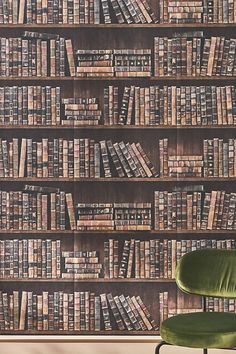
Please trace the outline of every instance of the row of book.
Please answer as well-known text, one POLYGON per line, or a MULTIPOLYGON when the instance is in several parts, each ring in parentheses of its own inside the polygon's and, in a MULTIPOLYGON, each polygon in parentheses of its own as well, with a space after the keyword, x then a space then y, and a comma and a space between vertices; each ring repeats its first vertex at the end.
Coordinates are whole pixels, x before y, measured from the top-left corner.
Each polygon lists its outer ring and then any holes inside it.
POLYGON ((67 226, 71 230, 150 230, 152 221, 151 212, 151 203, 78 203, 75 210, 72 194, 61 191, 57 188, 25 185, 23 191, 0 191, 0 229, 5 230, 65 230, 67 226))
MULTIPOLYGON (((92 231, 105 230, 152 230, 152 203, 78 203, 75 210, 71 193, 66 193, 55 188, 49 187, 32 186, 26 185, 23 191, 1 191, 0 196, 0 229, 5 230, 65 230, 67 224, 70 230, 88 230, 92 231)), ((236 221, 234 211, 236 203, 236 193, 228 193, 222 190, 207 192, 203 192, 203 186, 196 186, 189 191, 177 188, 173 191, 156 191, 154 201, 154 229, 159 230, 235 230, 236 228, 236 221)))
MULTIPOLYGON (((75 54, 72 45, 72 41, 55 35, 26 31, 21 38, 0 38, 0 45, 1 49, 0 58, 0 76, 14 77, 21 76, 25 77, 32 76, 40 77, 55 76, 102 77, 150 77, 152 70, 150 49, 77 50, 75 54)), ((236 40, 223 37, 219 37, 203 38, 203 32, 188 32, 190 33, 176 34, 171 38, 165 37, 154 37, 154 73, 155 77, 174 76, 236 76, 236 61, 235 63, 236 40)))
POLYGON ((61 87, 43 86, 37 86, 10 86, 0 87, 0 125, 52 125, 95 125, 99 123, 101 118, 102 113, 99 107, 99 100, 95 97, 79 97, 61 98, 61 87))
POLYGON ((61 251, 61 240, 41 239, 15 239, 13 240, 0 240, 0 278, 8 279, 9 278, 18 278, 22 279, 26 278, 45 279, 57 279, 61 278, 66 279, 82 279, 99 278, 102 274, 102 265, 99 260, 97 251, 61 251))
POLYGON ((98 97, 78 97, 62 98, 61 87, 41 86, 10 86, 0 87, 0 125, 96 125, 100 124, 109 125, 162 125, 166 126, 207 125, 236 125, 236 95, 234 86, 155 86, 144 87, 134 86, 125 86, 123 90, 113 85, 104 88, 104 99, 103 110, 101 110, 98 97))
MULTIPOLYGON (((36 186, 34 190, 42 190, 42 192, 32 191, 32 186, 29 186, 29 191, 26 185, 23 191, 0 191, 0 229, 5 230, 65 230, 67 221, 66 214, 69 213, 69 221, 73 210, 72 193, 66 193, 55 188, 56 192, 44 192, 48 188, 36 186)), ((72 223, 73 221, 74 214, 72 215, 72 223)), ((71 229, 75 226, 72 224, 71 229)))
POLYGON ((44 138, 40 141, 35 141, 30 138, 22 138, 21 142, 17 137, 10 141, 0 139, 0 177, 27 177, 50 178, 54 177, 77 178, 97 178, 104 177, 108 178, 113 176, 124 177, 149 177, 158 176, 158 173, 143 149, 140 143, 118 142, 114 143, 110 140, 104 140, 97 142, 90 138, 68 140, 61 138, 50 139, 44 138))
POLYGON ((203 145, 204 163, 204 177, 236 177, 236 161, 235 157, 236 151, 236 139, 229 139, 225 141, 219 138, 215 138, 211 139, 204 139, 203 145))
MULTIPOLYGON (((11 38, 0 37, 0 46, 1 50, 0 55, 0 77, 44 77, 51 76, 51 77, 68 75, 71 64, 71 59, 73 59, 73 54, 72 43, 70 39, 66 39, 56 34, 46 34, 42 33, 25 31, 21 37, 11 38)), ((69 72, 73 75, 73 72, 69 72)))
POLYGON ((66 0, 53 1, 47 0, 0 0, 0 23, 8 24, 21 24, 25 23, 30 24, 79 24, 120 23, 126 23, 130 24, 135 23, 183 23, 236 23, 235 8, 235 1, 212 0, 210 3, 204 0, 193 1, 191 0, 176 0, 170 1, 164 0, 160 0, 158 4, 158 13, 155 13, 146 0, 132 0, 128 2, 127 0, 94 0, 90 2, 79 0, 70 1, 66 0))
POLYGON ((59 125, 61 122, 61 87, 43 86, 6 86, 4 87, 0 87, 0 125, 59 125))
POLYGON ((110 293, 104 293, 96 295, 94 292, 86 291, 80 292, 76 291, 67 293, 69 292, 60 291, 51 293, 44 291, 38 294, 31 291, 13 291, 13 293, 8 293, 0 291, 0 331, 16 330, 41 331, 98 331, 103 330, 107 331, 116 330, 140 330, 144 331, 157 330, 158 326, 140 296, 131 296, 122 294, 114 296, 110 293))
POLYGON ((154 37, 154 74, 156 77, 175 76, 200 76, 204 77, 213 76, 236 76, 236 63, 235 59, 236 53, 236 39, 228 39, 222 36, 218 37, 204 38, 203 32, 176 33, 172 38, 164 37, 154 37))
POLYGON ((75 280, 80 279, 94 279, 98 278, 102 276, 103 269, 103 265, 99 262, 98 251, 62 251, 62 256, 65 270, 62 274, 62 278, 67 279, 71 279, 75 280))
MULTIPOLYGON (((20 292, 15 290, 12 293, 0 292, 0 330, 3 331, 69 331, 99 331, 101 330, 110 331, 114 330, 127 331, 155 331, 159 329, 159 325, 153 318, 149 310, 143 301, 140 296, 125 295, 123 294, 113 296, 113 293, 104 293, 96 295, 94 292, 87 291, 79 292, 75 291, 70 293, 61 291, 51 293, 44 291, 39 294, 29 291, 24 291, 20 292)), ((176 314, 190 312, 200 312, 204 310, 200 307, 186 308, 177 307, 172 303, 170 294, 166 291, 158 293, 157 300, 159 319, 158 323, 176 314)), ((206 298, 207 311, 226 312, 236 313, 236 303, 235 299, 222 299, 210 297, 206 298)))
POLYGON ((176 0, 172 1, 166 0, 160 0, 160 23, 177 23, 181 24, 186 23, 235 23, 236 21, 235 11, 236 5, 235 1, 223 0, 214 0, 210 1, 202 0, 198 1, 186 0, 176 0))
POLYGON ((159 139, 160 172, 160 176, 163 177, 214 177, 236 177, 236 140, 231 138, 226 141, 220 138, 206 139, 203 140, 203 155, 169 155, 168 148, 169 142, 168 138, 159 139))
POLYGON ((62 263, 61 250, 61 240, 39 239, 28 239, 0 240, 0 278, 61 278, 61 267, 62 263))
POLYGON ((76 77, 113 77, 114 75, 117 77, 150 77, 152 68, 151 63, 151 49, 109 49, 105 50, 99 49, 101 50, 76 50, 76 77))
MULTIPOLYGON (((167 291, 161 293, 160 291, 158 299, 159 303, 160 317, 160 323, 161 323, 168 318, 179 314, 199 312, 203 312, 203 306, 199 305, 194 305, 194 307, 186 306, 186 304, 181 301, 181 297, 177 292, 177 300, 174 304, 171 297, 171 294, 167 291)), ((236 313, 236 299, 220 298, 206 297, 206 311, 211 312, 225 312, 236 313)))
POLYGON ((177 190, 173 192, 165 191, 155 191, 154 221, 156 230, 236 230, 236 220, 234 211, 236 204, 236 193, 228 193, 222 190, 207 192, 202 192, 198 191, 194 192, 190 192, 177 190))
POLYGON ((236 241, 232 239, 223 240, 209 239, 201 239, 197 240, 189 239, 180 240, 170 239, 142 240, 132 238, 121 242, 116 239, 110 239, 104 242, 104 260, 99 260, 99 251, 61 251, 61 240, 41 239, 24 239, 0 240, 0 278, 5 279, 12 278, 17 279, 69 279, 73 280, 105 278, 106 279, 124 278, 159 279, 175 279, 176 264, 185 253, 200 249, 210 248, 225 249, 236 249, 236 241))
POLYGON ((196 240, 190 239, 181 240, 171 239, 142 240, 134 239, 126 240, 123 242, 114 239, 110 239, 104 242, 104 278, 110 279, 115 278, 162 279, 174 279, 175 277, 176 266, 181 257, 188 252, 206 248, 229 249, 236 249, 236 243, 234 239, 221 240, 211 239, 200 239, 196 240), (119 252, 120 248, 120 243, 123 245, 121 253, 119 252))
POLYGON ((152 222, 151 207, 151 203, 83 203, 79 203, 77 206, 77 212, 78 216, 77 225, 77 230, 88 230, 92 231, 101 230, 150 230, 152 222))
POLYGON ((119 105, 119 88, 115 86, 110 86, 104 89, 104 107, 103 111, 104 125, 139 125, 143 126, 156 125, 166 126, 207 125, 232 125, 236 124, 236 95, 234 86, 225 86, 221 87, 215 86, 183 86, 179 87, 175 86, 152 86, 148 87, 130 86, 126 86, 123 90, 121 103, 119 105))
POLYGON ((133 0, 129 2, 126 0, 94 0, 90 1, 74 0, 72 1, 66 0, 0 0, 0 23, 7 24, 21 24, 25 23, 30 24, 81 24, 118 23, 151 23, 159 21, 157 17, 146 0, 133 0))

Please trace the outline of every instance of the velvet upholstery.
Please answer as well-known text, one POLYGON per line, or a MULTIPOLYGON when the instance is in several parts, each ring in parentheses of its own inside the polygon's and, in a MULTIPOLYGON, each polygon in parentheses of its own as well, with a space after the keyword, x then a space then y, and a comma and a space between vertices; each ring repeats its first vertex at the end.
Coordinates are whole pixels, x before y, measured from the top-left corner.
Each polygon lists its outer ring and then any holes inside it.
MULTIPOLYGON (((176 274, 176 281, 179 288, 186 293, 197 295, 221 297, 236 298, 236 250, 224 250, 209 249, 205 250, 200 250, 188 253, 182 257, 177 267, 176 274)), ((160 329, 160 333, 163 340, 170 344, 187 347, 204 348, 225 348, 236 347, 236 314, 232 313, 203 312, 191 313, 178 315, 163 321, 160 329)))
POLYGON ((207 312, 203 313, 199 313, 181 314, 168 319, 162 323, 160 332, 162 339, 171 344, 185 347, 206 348, 228 348, 236 346, 236 315, 232 313, 221 313, 207 312))
POLYGON ((228 250, 207 249, 203 250, 199 250, 185 254, 180 261, 177 267, 176 274, 176 282, 179 288, 184 292, 197 295, 221 297, 225 297, 232 298, 236 297, 236 250, 228 250))

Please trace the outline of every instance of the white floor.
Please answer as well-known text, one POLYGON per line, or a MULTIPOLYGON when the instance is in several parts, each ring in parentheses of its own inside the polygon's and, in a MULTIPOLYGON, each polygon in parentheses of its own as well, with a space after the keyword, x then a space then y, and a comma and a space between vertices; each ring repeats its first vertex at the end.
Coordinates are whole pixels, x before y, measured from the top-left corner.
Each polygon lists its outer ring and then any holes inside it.
MULTIPOLYGON (((85 343, 58 343, 62 340, 60 338, 56 339, 55 343, 19 343, 12 338, 9 338, 8 342, 0 342, 0 354, 154 354, 155 344, 153 343, 122 343, 121 341, 114 343, 91 343, 93 342, 85 343)), ((199 354, 203 351, 196 349, 191 349, 172 347, 165 347, 161 349, 161 354, 199 354)), ((223 352, 227 354, 232 354, 236 351, 232 351, 214 350, 213 349, 208 352, 211 354, 222 354, 223 352)))

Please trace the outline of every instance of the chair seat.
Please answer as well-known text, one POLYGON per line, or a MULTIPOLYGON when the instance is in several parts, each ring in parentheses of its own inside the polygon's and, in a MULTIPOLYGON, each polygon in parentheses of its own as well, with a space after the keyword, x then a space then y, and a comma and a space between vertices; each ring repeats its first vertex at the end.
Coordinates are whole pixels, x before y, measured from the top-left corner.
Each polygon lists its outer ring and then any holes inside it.
POLYGON ((163 340, 170 344, 187 347, 202 348, 230 348, 236 346, 236 314, 230 313, 208 312, 201 312, 197 313, 181 314, 170 318, 162 322, 160 333, 163 340))

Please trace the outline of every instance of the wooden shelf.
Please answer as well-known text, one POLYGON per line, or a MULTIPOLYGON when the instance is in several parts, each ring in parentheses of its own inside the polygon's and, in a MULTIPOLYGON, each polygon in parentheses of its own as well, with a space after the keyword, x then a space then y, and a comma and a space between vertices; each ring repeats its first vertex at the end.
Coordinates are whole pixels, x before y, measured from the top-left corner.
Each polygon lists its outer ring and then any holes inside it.
POLYGON ((114 284, 121 283, 175 283, 175 279, 139 279, 133 278, 119 279, 105 279, 101 278, 95 279, 60 279, 54 279, 50 278, 46 279, 34 278, 10 278, 6 279, 4 278, 0 278, 0 284, 1 282, 8 283, 21 283, 19 282, 25 283, 23 282, 32 283, 39 283, 37 282, 44 283, 103 283, 116 283, 114 284))
POLYGON ((28 81, 30 82, 34 81, 41 82, 39 81, 46 82, 44 81, 52 82, 56 82, 61 81, 59 82, 82 81, 108 81, 106 82, 115 81, 125 81, 123 82, 132 81, 159 82, 190 82, 195 81, 199 82, 200 81, 215 82, 228 81, 226 82, 236 81, 236 76, 198 76, 194 77, 184 76, 174 77, 170 76, 162 77, 116 77, 71 77, 69 76, 61 77, 56 77, 0 77, 0 82, 15 82, 19 81, 20 82, 24 81, 24 82, 28 81))
POLYGON ((166 29, 179 28, 189 28, 193 29, 198 28, 236 28, 236 23, 197 23, 187 24, 189 23, 183 24, 161 23, 143 24, 119 24, 115 23, 113 24, 1 24, 0 29, 42 29, 74 29, 72 30, 79 29, 107 29, 105 28, 112 29, 135 29, 139 28, 144 29, 157 29, 162 28, 166 29))
POLYGON ((0 131, 3 130, 34 130, 38 129, 43 130, 87 130, 125 130, 177 130, 175 129, 183 130, 187 130, 194 129, 201 130, 224 129, 224 130, 231 129, 236 129, 236 125, 213 125, 199 126, 195 125, 183 126, 156 126, 154 125, 150 126, 124 125, 110 126, 104 125, 92 126, 86 125, 88 126, 65 126, 61 125, 49 126, 39 125, 35 126, 27 125, 23 126, 11 125, 0 125, 0 131))
POLYGON ((66 331, 62 330, 58 331, 52 330, 54 331, 41 331, 15 330, 9 330, 5 331, 0 331, 0 335, 39 335, 37 336, 44 335, 59 335, 57 336, 64 335, 115 335, 121 335, 119 336, 128 335, 154 335, 158 336, 159 335, 159 331, 153 331, 155 330, 149 331, 137 331, 133 330, 129 331, 125 330, 125 331, 114 330, 108 331, 103 330, 99 331, 66 331))
POLYGON ((0 230, 0 234, 15 235, 28 235, 26 234, 33 235, 39 235, 48 237, 49 233, 51 235, 64 236, 68 237, 68 235, 78 236, 81 235, 92 235, 97 236, 98 234, 110 236, 130 235, 133 237, 140 237, 140 235, 145 234, 145 236, 149 236, 156 235, 160 237, 167 235, 173 235, 171 236, 180 235, 222 235, 228 234, 231 235, 236 235, 236 230, 147 230, 125 231, 114 230, 90 231, 78 231, 66 230, 62 231, 56 230, 57 231, 51 230, 0 230))
MULTIPOLYGON (((206 30, 207 36, 225 34, 231 38, 236 28, 236 23, 230 24, 220 23, 176 24, 167 23, 163 24, 80 24, 76 25, 60 24, 0 24, 0 29, 3 35, 20 36, 24 30, 57 33, 73 39, 74 48, 88 48, 104 48, 104 42, 108 48, 137 48, 134 38, 139 48, 144 48, 147 43, 149 48, 153 48, 153 40, 155 36, 171 35, 179 29, 183 31, 206 30)), ((214 182, 233 189, 234 184, 229 182, 236 182, 236 177, 197 177, 173 178, 169 177, 153 178, 120 178, 116 177, 108 178, 24 178, 0 178, 0 182, 4 188, 11 187, 15 190, 22 187, 21 183, 36 183, 41 186, 53 183, 64 190, 72 190, 74 185, 74 191, 80 190, 76 198, 85 202, 106 200, 111 201, 126 200, 130 202, 147 201, 154 197, 153 192, 158 186, 162 189, 167 188, 171 189, 174 184, 182 183, 201 183, 213 188, 214 182), (130 188, 130 182, 135 183, 135 188, 130 188), (83 185, 76 186, 76 182, 83 185)), ((215 239, 224 240, 229 238, 236 239, 236 230, 143 230, 135 231, 103 230, 99 231, 45 230, 0 230, 0 239, 5 240, 39 238, 57 240, 61 240, 62 250, 95 249, 103 255, 104 247, 104 241, 113 238, 122 244, 124 240, 133 238, 142 240, 161 239, 177 240, 194 239, 215 239)), ((156 143, 156 137, 167 134, 169 138, 177 136, 176 130, 199 130, 198 134, 191 133, 186 135, 186 146, 184 141, 178 141, 179 151, 186 150, 186 154, 199 151, 199 140, 202 134, 207 135, 212 130, 211 134, 220 134, 217 129, 223 129, 224 137, 234 135, 236 125, 206 126, 106 126, 12 126, 6 125, 0 127, 3 136, 20 138, 25 135, 36 139, 45 135, 50 137, 60 136, 75 137, 79 135, 77 130, 84 131, 84 135, 100 137, 127 135, 126 131, 132 131, 131 135, 140 138, 144 132, 156 131, 142 138, 148 146, 147 152, 151 157, 153 152, 152 148, 156 143), (163 132, 156 134, 157 129, 163 132)), ((175 301, 176 285, 175 279, 138 279, 134 278, 116 279, 60 279, 14 278, 7 279, 1 278, 2 289, 12 289, 20 291, 26 287, 27 291, 35 290, 38 294, 46 288, 56 291, 63 290, 67 292, 77 288, 88 289, 96 293, 108 293, 111 289, 117 292, 132 295, 140 295, 155 320, 159 318, 157 291, 158 286, 169 292, 170 301, 175 301), (150 289, 145 290, 145 284, 150 284, 150 289)), ((123 77, 43 77, 0 77, 0 85, 43 85, 60 86, 66 97, 88 94, 101 98, 103 87, 110 85, 118 86, 119 90, 128 85, 144 86, 157 85, 164 86, 199 85, 236 85, 236 76, 207 76, 123 77)), ((158 338, 159 331, 121 331, 117 330, 105 331, 64 331, 11 330, 0 331, 0 335, 31 338, 43 336, 49 338, 52 334, 59 341, 61 336, 79 338, 79 336, 93 336, 99 338, 103 335, 111 340, 111 336, 128 337, 150 336, 158 338)))
POLYGON ((105 178, 106 177, 98 178, 66 178, 62 177, 57 178, 51 177, 53 178, 37 178, 31 177, 27 178, 27 177, 22 178, 16 177, 18 178, 0 178, 0 182, 9 182, 13 183, 24 182, 49 182, 78 183, 83 183, 90 182, 101 183, 99 182, 111 183, 116 182, 114 183, 130 182, 141 183, 139 182, 146 183, 167 183, 190 182, 202 182, 200 183, 209 182, 236 182, 236 177, 191 177, 173 178, 169 177, 157 178, 130 178, 126 177, 122 178, 117 177, 105 178))

